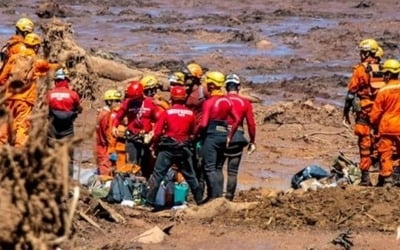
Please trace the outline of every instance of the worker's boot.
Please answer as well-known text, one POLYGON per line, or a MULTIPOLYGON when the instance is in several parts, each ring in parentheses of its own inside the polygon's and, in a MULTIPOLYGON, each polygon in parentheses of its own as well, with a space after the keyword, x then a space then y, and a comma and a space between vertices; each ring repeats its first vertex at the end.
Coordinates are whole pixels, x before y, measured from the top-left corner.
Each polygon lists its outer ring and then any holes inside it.
POLYGON ((391 176, 385 177, 380 175, 378 181, 378 185, 376 186, 383 187, 387 187, 389 188, 393 186, 393 177, 391 176))
POLYGON ((360 186, 371 186, 369 171, 368 170, 366 171, 362 171, 361 174, 361 179, 360 186))

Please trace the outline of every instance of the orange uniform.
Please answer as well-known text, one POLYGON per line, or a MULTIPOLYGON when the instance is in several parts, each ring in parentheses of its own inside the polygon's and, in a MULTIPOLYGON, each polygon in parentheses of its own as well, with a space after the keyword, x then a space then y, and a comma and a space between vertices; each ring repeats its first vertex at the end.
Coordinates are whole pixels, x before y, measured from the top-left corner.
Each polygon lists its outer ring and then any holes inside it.
POLYGON ((24 39, 25 38, 19 35, 13 35, 2 48, 2 52, 5 53, 6 57, 6 60, 10 58, 11 56, 19 53, 26 49, 26 47, 24 43, 23 44, 24 39))
POLYGON ((96 159, 98 167, 99 175, 112 176, 111 162, 109 159, 109 154, 112 153, 109 148, 115 144, 115 140, 111 132, 110 120, 112 113, 111 109, 107 105, 99 111, 97 118, 96 135, 96 159))
POLYGON ((379 91, 371 111, 370 116, 371 123, 378 128, 380 139, 378 143, 378 151, 380 155, 381 166, 380 175, 384 177, 392 176, 393 170, 393 164, 392 159, 393 151, 393 147, 395 144, 398 152, 400 148, 400 80, 390 80, 387 85, 379 91))
MULTIPOLYGON (((53 67, 57 67, 57 64, 51 64, 44 60, 38 59, 33 63, 32 70, 32 77, 26 81, 29 82, 22 92, 14 93, 12 88, 5 85, 11 71, 19 54, 17 54, 9 58, 0 75, 0 86, 4 86, 6 89, 6 100, 5 104, 10 113, 10 114, 13 119, 12 130, 15 135, 15 142, 10 142, 10 130, 6 124, 2 124, 0 128, 0 144, 4 144, 8 142, 19 147, 25 144, 28 137, 30 124, 29 121, 29 117, 32 111, 34 105, 37 99, 37 80, 41 77, 45 76, 48 71, 53 67)), ((31 49, 26 48, 20 53, 29 56, 36 57, 36 53, 31 49)))
POLYGON ((371 151, 373 144, 373 138, 371 134, 371 127, 369 119, 369 114, 371 110, 376 94, 377 90, 371 87, 371 74, 367 70, 370 64, 377 64, 376 59, 371 58, 367 58, 365 62, 359 64, 354 67, 353 73, 348 85, 348 91, 351 93, 355 93, 360 100, 361 111, 356 113, 356 123, 354 129, 354 133, 359 137, 358 142, 360 153, 360 169, 367 172, 372 164, 371 155, 371 151))

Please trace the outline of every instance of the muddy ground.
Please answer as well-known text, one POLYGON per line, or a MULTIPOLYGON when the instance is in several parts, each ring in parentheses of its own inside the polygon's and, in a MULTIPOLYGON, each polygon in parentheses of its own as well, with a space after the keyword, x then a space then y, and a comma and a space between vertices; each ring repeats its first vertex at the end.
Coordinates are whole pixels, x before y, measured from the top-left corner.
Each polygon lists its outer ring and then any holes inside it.
MULTIPOLYGON (((240 173, 239 189, 244 192, 235 201, 253 200, 261 202, 256 208, 238 213, 226 213, 207 220, 178 220, 164 243, 153 245, 139 245, 131 240, 138 234, 155 225, 164 226, 171 223, 171 218, 160 218, 148 213, 137 214, 125 209, 121 212, 128 220, 123 226, 100 218, 96 220, 104 228, 104 234, 82 221, 77 221, 75 234, 64 249, 206 249, 336 249, 329 242, 345 229, 353 229, 355 249, 396 249, 395 230, 399 222, 398 191, 372 188, 353 188, 326 190, 304 194, 286 194, 271 199, 264 197, 272 192, 287 189, 292 175, 309 164, 317 164, 329 169, 334 157, 341 151, 351 158, 357 160, 356 140, 351 131, 341 126, 341 109, 351 68, 359 60, 356 45, 361 39, 375 37, 385 50, 385 58, 399 57, 398 40, 400 36, 398 11, 400 3, 394 0, 370 1, 299 1, 256 0, 230 1, 188 0, 170 1, 109 1, 105 0, 95 1, 65 0, 48 12, 37 8, 41 1, 24 1, 0 2, 0 41, 4 41, 14 31, 13 24, 20 16, 26 14, 40 25, 49 19, 36 17, 35 11, 43 17, 58 16, 71 23, 78 43, 88 51, 122 61, 131 67, 146 68, 163 73, 180 68, 182 64, 194 60, 212 70, 239 73, 246 85, 254 89, 263 99, 263 103, 254 105, 257 118, 257 152, 244 158, 240 173), (256 191, 244 191, 258 187, 256 191)), ((85 103, 86 109, 77 122, 77 134, 88 134, 94 127, 95 108, 102 105, 97 99, 92 105, 85 103)), ((77 164, 93 167, 93 141, 87 139, 79 148, 75 158, 77 164)), ((120 84, 107 79, 99 79, 97 97, 106 88, 120 84)))

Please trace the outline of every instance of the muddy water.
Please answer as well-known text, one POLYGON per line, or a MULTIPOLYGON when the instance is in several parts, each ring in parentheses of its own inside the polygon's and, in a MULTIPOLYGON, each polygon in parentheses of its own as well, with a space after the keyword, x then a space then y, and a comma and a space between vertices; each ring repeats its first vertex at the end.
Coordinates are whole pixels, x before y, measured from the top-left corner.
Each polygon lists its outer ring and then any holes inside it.
MULTIPOLYGON (((66 6, 73 14, 64 19, 72 24, 78 41, 85 49, 98 49, 119 54, 122 57, 137 62, 145 62, 150 65, 169 60, 174 60, 178 63, 196 60, 211 69, 220 69, 224 72, 235 71, 246 81, 262 85, 285 81, 295 84, 297 78, 308 78, 316 76, 329 77, 335 75, 349 76, 348 70, 357 58, 325 58, 320 56, 323 46, 310 49, 314 45, 309 41, 316 40, 312 35, 316 32, 329 33, 330 29, 335 30, 346 17, 338 19, 328 15, 283 15, 274 12, 280 7, 267 6, 261 1, 250 4, 248 10, 239 4, 214 3, 206 2, 201 4, 191 3, 185 6, 185 1, 149 1, 148 3, 137 7, 128 5, 120 6, 116 3, 112 6, 81 3, 66 6), (257 48, 257 42, 261 40, 266 40, 272 44, 266 48, 257 48)), ((238 187, 242 189, 254 186, 271 187, 282 189, 288 186, 291 174, 310 162, 295 158, 281 158, 272 164, 269 168, 249 157, 245 156, 243 160, 244 166, 248 168, 243 170, 244 180, 238 187)), ((35 6, 39 1, 25 1, 23 5, 17 3, 7 9, 15 9, 15 14, 1 13, 0 18, 0 41, 5 41, 14 31, 13 24, 24 12, 38 24, 45 21, 34 16, 35 6)), ((325 95, 316 96, 317 101, 341 105, 345 90, 336 87, 334 98, 325 95)), ((283 100, 287 90, 283 90, 280 94, 266 97, 264 104, 270 104, 283 100)), ((93 161, 89 153, 85 153, 85 161, 93 161)), ((257 159, 262 160, 263 154, 257 159)))

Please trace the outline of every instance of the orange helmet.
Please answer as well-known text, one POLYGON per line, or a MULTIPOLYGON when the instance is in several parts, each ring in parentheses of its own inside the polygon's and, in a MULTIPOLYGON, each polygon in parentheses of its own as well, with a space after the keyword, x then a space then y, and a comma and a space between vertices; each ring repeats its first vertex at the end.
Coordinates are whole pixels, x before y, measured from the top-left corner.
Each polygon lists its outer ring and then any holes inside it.
POLYGON ((135 99, 139 99, 143 97, 144 88, 140 81, 133 81, 128 84, 128 85, 125 92, 126 92, 126 97, 128 98, 135 99))
POLYGON ((197 78, 201 78, 201 77, 203 74, 203 70, 201 66, 199 64, 195 63, 191 63, 186 66, 186 69, 184 69, 184 73, 190 76, 196 77, 197 78))
POLYGON ((185 100, 186 98, 186 91, 184 87, 182 86, 173 86, 172 88, 171 86, 170 95, 172 100, 185 100))

